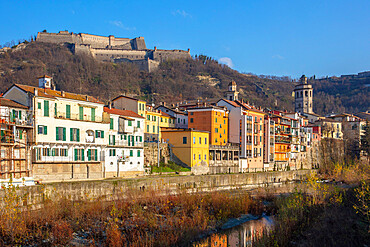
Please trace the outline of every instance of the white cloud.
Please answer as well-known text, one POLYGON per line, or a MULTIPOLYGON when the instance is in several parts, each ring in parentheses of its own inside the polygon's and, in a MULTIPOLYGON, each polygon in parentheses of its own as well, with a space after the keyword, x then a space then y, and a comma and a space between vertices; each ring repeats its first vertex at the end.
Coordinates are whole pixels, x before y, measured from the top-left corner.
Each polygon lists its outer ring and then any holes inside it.
POLYGON ((231 68, 234 66, 231 58, 225 57, 223 57, 219 59, 219 62, 228 66, 231 68))
POLYGON ((172 15, 176 16, 179 15, 185 18, 187 17, 192 18, 192 16, 190 14, 183 10, 175 10, 177 11, 172 11, 172 15))
POLYGON ((136 30, 136 28, 134 27, 128 27, 124 25, 121 21, 116 20, 114 21, 109 21, 110 24, 119 28, 126 30, 136 30))
POLYGON ((286 59, 284 57, 278 54, 274 55, 273 54, 272 58, 281 60, 286 59))

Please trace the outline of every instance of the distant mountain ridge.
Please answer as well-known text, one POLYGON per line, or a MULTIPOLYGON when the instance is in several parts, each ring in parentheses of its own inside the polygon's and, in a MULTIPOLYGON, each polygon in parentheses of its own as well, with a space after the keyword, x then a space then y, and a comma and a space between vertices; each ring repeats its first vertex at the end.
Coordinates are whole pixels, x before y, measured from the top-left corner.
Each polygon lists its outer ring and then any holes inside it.
MULTIPOLYGON (((161 62, 158 70, 153 72, 140 71, 135 65, 126 63, 118 64, 97 61, 87 54, 73 54, 67 46, 54 44, 31 42, 21 49, 14 48, 0 53, 0 90, 3 91, 13 83, 37 85, 36 77, 45 74, 52 76, 57 89, 78 93, 88 94, 97 97, 102 100, 109 100, 120 94, 130 94, 143 99, 150 103, 163 101, 172 102, 188 100, 203 100, 223 97, 230 81, 234 80, 237 84, 241 98, 257 106, 290 111, 294 110, 292 92, 296 83, 288 77, 260 76, 241 73, 219 63, 210 57, 200 55, 190 59, 181 59, 161 62)), ((370 83, 369 78, 344 77, 339 80, 328 78, 316 80, 312 78, 309 82, 314 86, 314 111, 319 114, 325 114, 333 112, 357 112, 369 110, 369 87, 365 85, 370 83)))

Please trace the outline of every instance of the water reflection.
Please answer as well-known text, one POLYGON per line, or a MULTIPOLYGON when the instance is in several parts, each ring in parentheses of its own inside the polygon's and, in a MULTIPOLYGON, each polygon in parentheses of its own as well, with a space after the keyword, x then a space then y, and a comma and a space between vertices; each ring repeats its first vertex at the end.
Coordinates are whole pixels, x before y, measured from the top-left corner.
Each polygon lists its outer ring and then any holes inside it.
POLYGON ((264 216, 259 219, 248 221, 230 229, 220 232, 214 234, 194 244, 193 247, 204 247, 209 246, 216 247, 241 247, 252 246, 252 240, 260 237, 264 230, 271 228, 273 224, 272 218, 268 216, 264 216))

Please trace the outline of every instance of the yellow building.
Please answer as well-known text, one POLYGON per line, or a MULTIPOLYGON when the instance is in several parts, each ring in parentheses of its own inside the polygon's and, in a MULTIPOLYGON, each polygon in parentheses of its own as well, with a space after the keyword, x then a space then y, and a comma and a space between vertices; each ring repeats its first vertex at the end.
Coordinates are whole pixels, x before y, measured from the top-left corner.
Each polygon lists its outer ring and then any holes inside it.
POLYGON ((176 118, 171 116, 168 114, 162 111, 160 111, 161 117, 160 115, 160 120, 159 125, 161 129, 161 130, 167 128, 175 128, 176 118))
POLYGON ((147 105, 146 113, 145 124, 144 137, 145 141, 156 141, 161 138, 160 132, 161 133, 159 126, 160 126, 160 122, 161 114, 159 110, 154 110, 151 106, 147 105))
POLYGON ((198 166, 202 165, 203 166, 209 166, 209 132, 205 131, 196 130, 190 129, 170 129, 162 131, 162 138, 172 146, 172 150, 173 154, 177 156, 181 161, 190 167, 198 166))

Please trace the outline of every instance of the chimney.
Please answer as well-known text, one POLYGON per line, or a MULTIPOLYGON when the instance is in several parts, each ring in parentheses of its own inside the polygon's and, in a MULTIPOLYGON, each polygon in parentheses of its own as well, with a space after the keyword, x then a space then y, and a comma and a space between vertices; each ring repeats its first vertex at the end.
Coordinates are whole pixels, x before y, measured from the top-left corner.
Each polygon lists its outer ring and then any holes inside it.
POLYGON ((187 52, 190 53, 190 48, 188 48, 187 52))
POLYGON ((108 106, 109 109, 112 109, 112 103, 113 102, 109 101, 108 106))
POLYGON ((38 96, 38 89, 36 87, 34 90, 34 95, 37 96, 38 96))
POLYGON ((63 91, 61 91, 61 96, 64 97, 65 97, 65 92, 63 91))
POLYGON ((157 51, 157 47, 155 45, 154 50, 157 51))

